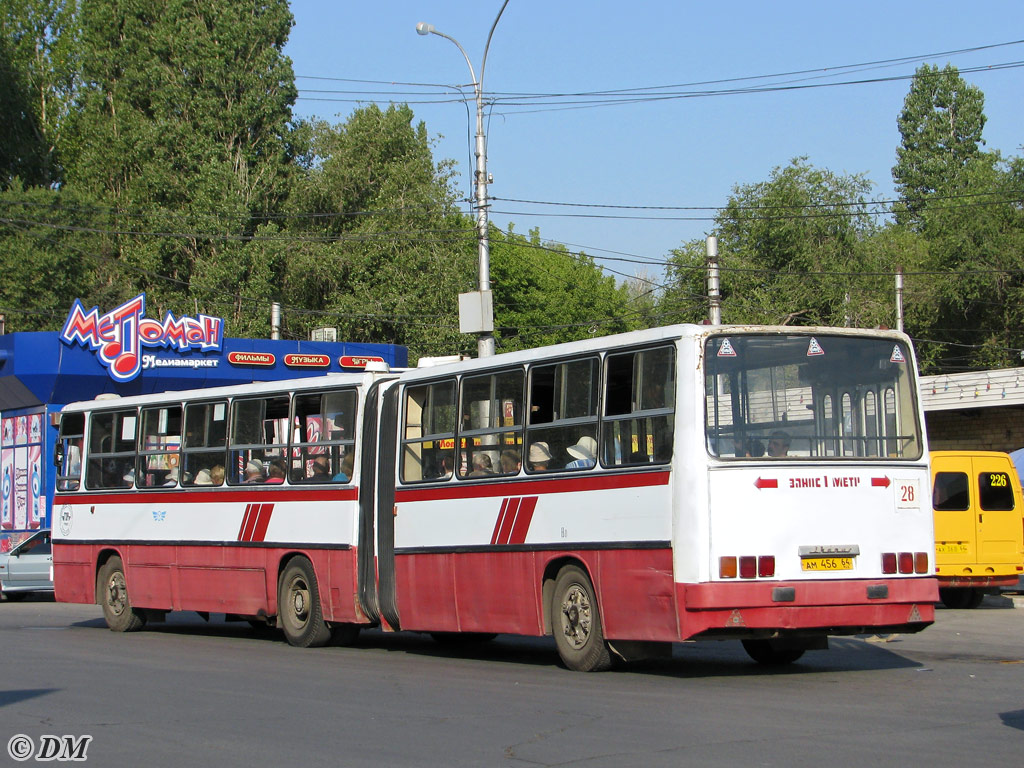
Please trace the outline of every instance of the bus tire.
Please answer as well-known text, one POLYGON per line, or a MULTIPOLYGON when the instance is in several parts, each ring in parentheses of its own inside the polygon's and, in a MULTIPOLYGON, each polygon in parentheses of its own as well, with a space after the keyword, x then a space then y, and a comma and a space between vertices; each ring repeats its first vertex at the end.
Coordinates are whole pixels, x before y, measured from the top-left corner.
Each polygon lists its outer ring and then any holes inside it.
POLYGON ((551 612, 552 629, 559 654, 566 667, 572 670, 590 672, 608 670, 612 664, 611 652, 605 640, 595 591, 586 573, 579 566, 572 565, 562 568, 556 579, 552 597, 551 612))
POLYGON ((790 664, 802 657, 805 651, 803 649, 783 648, 774 647, 770 640, 760 639, 746 639, 741 641, 744 649, 755 662, 768 666, 782 666, 790 664))
POLYGON ((109 558, 99 571, 97 587, 97 593, 109 630, 117 632, 130 632, 140 630, 146 623, 145 613, 141 610, 132 607, 127 587, 122 560, 116 555, 109 558))
POLYGON ((965 587, 946 587, 939 590, 940 599, 944 606, 950 609, 973 609, 979 607, 984 598, 984 592, 980 589, 965 587))
POLYGON ((278 596, 278 623, 282 628, 289 644, 298 647, 317 647, 326 645, 331 640, 331 631, 323 617, 318 587, 314 571, 311 564, 307 559, 300 557, 290 561, 283 572, 279 583, 278 596))

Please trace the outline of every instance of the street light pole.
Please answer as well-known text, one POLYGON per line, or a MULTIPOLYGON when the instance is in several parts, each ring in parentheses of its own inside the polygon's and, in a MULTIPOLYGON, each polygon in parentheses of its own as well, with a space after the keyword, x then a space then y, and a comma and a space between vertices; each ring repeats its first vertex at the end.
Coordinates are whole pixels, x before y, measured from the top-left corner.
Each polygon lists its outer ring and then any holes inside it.
POLYGON ((474 177, 477 221, 478 258, 478 290, 476 294, 460 294, 460 331, 478 333, 478 357, 486 357, 495 355, 495 342, 493 334, 493 305, 491 296, 489 234, 488 229, 488 177, 486 165, 486 140, 484 130, 483 79, 490 42, 498 22, 509 0, 504 1, 491 27, 486 43, 478 79, 470 58, 460 43, 454 38, 438 30, 430 23, 420 22, 416 25, 416 32, 421 35, 435 34, 450 41, 460 50, 469 68, 475 93, 476 113, 475 155, 476 165, 474 177))

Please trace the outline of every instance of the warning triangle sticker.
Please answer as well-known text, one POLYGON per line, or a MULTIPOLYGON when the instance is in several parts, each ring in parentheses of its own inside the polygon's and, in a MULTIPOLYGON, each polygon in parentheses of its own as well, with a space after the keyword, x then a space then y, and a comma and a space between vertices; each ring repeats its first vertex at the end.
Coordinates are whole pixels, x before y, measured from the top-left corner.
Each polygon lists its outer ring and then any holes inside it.
POLYGON ((817 356, 824 355, 825 353, 821 346, 813 336, 810 340, 807 351, 807 356, 817 356))
POLYGON ((737 354, 731 344, 730 340, 727 338, 722 340, 721 345, 717 353, 717 357, 736 357, 737 354))
POLYGON ((906 360, 898 344, 894 346, 890 361, 894 363, 905 363, 906 360))

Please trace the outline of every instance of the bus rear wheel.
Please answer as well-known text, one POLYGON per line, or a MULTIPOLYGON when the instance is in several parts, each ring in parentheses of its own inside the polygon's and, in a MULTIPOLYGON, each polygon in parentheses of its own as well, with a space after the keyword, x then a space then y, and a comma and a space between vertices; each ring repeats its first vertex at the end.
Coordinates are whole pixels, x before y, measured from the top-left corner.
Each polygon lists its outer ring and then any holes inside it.
POLYGON ((278 594, 278 622, 282 629, 289 644, 298 647, 316 647, 326 645, 331 639, 331 630, 324 619, 320 599, 318 586, 312 564, 304 558, 296 558, 287 565, 280 578, 278 594))
POLYGON ((603 671, 611 668, 612 660, 610 650, 605 640, 595 591, 586 573, 579 566, 566 566, 559 573, 554 586, 551 608, 552 629, 559 654, 566 667, 575 671, 603 671))
POLYGON ((112 556, 101 568, 98 575, 97 592, 106 622, 110 630, 118 632, 128 632, 140 630, 145 624, 145 612, 132 607, 126 583, 123 564, 119 556, 112 556))

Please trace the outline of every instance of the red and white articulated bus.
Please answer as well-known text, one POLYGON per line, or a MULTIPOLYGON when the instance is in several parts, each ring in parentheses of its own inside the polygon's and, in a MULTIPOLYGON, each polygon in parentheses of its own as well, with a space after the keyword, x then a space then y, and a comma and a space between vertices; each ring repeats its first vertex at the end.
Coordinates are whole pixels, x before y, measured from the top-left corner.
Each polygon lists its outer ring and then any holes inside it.
POLYGON ((352 640, 362 626, 484 638, 500 633, 553 636, 564 664, 575 670, 604 670, 614 658, 663 653, 679 640, 736 638, 759 663, 789 663, 807 650, 826 648, 828 635, 918 631, 933 622, 936 587, 927 449, 910 340, 897 332, 841 329, 680 325, 429 367, 82 402, 66 406, 61 417, 54 529, 54 563, 57 600, 101 604, 110 629, 129 632, 176 609, 218 613, 281 627, 289 643, 305 647, 352 640))

